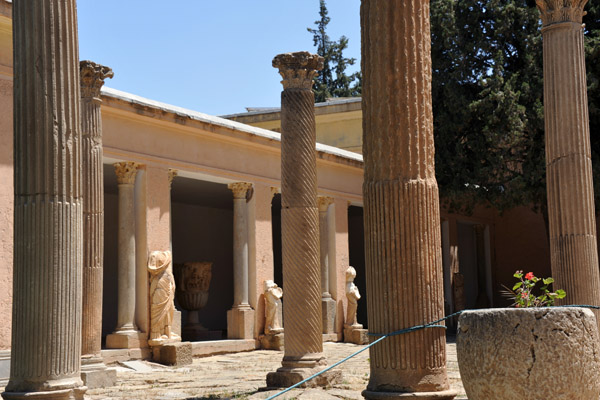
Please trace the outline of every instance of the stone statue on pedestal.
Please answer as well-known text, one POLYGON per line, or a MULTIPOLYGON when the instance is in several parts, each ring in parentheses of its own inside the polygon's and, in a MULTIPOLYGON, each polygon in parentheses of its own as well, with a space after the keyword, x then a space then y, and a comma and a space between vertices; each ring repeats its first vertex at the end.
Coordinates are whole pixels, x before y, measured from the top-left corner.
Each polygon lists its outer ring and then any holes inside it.
POLYGON ((283 295, 283 291, 277 285, 273 280, 267 280, 264 282, 265 294, 265 315, 266 319, 264 332, 267 334, 274 334, 283 332, 283 328, 281 326, 281 299, 283 295))
POLYGON ((175 341, 180 340, 179 336, 172 332, 172 327, 174 310, 175 283, 171 269, 172 256, 170 251, 154 251, 149 255, 148 270, 150 274, 150 291, 149 291, 151 310, 149 345, 158 345, 170 339, 175 341))
POLYGON ((347 307, 346 320, 344 326, 344 341, 357 344, 364 344, 368 343, 368 330, 363 329, 363 325, 357 322, 357 309, 358 301, 361 297, 358 287, 353 283, 356 276, 356 270, 350 265, 346 271, 346 295, 348 302, 347 307))

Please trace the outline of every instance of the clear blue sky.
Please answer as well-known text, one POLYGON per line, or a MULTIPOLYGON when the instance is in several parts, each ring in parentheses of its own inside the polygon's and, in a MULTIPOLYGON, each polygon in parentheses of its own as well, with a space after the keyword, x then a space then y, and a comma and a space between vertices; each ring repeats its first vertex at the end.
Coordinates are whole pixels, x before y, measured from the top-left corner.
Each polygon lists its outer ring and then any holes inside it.
MULTIPOLYGON (((279 53, 305 50, 316 52, 311 35, 305 28, 314 26, 314 21, 318 20, 319 0, 119 0, 78 0, 78 13, 80 58, 94 61, 111 67, 116 76, 106 82, 107 86, 159 101, 214 115, 244 112, 246 106, 279 106, 281 87, 279 74, 271 65, 272 58, 279 53)), ((342 35, 349 37, 349 47, 345 53, 346 57, 355 57, 358 61, 349 72, 359 69, 360 61, 360 0, 327 0, 330 21, 328 35, 336 41, 342 35)))

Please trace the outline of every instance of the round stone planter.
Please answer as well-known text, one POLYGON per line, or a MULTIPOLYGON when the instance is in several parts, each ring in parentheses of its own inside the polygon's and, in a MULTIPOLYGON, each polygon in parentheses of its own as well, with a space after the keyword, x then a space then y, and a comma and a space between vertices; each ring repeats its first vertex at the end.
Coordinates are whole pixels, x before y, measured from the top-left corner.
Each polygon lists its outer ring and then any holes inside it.
POLYGON ((466 311, 459 317, 457 339, 457 354, 461 378, 469 400, 513 400, 531 399, 598 400, 600 393, 600 351, 598 331, 594 314, 589 309, 577 308, 504 308, 466 311))

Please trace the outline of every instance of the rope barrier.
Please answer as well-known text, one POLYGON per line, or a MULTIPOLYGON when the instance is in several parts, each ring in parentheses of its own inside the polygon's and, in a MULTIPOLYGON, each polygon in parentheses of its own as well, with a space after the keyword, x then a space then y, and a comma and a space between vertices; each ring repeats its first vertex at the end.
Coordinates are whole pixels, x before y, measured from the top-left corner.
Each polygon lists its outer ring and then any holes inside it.
MULTIPOLYGON (((266 400, 271 400, 313 379, 339 365, 345 362, 380 342, 389 337, 407 333, 427 328, 448 328, 444 325, 437 325, 441 322, 459 315, 467 310, 462 310, 426 324, 418 325, 412 327, 399 330, 387 334, 369 333, 370 336, 380 336, 380 337, 364 347, 350 355, 326 368, 311 376, 265 399, 266 400)), ((585 308, 600 309, 600 306, 584 305, 560 305, 562 306, 545 307, 549 309, 554 307, 559 308, 572 307, 585 308)))

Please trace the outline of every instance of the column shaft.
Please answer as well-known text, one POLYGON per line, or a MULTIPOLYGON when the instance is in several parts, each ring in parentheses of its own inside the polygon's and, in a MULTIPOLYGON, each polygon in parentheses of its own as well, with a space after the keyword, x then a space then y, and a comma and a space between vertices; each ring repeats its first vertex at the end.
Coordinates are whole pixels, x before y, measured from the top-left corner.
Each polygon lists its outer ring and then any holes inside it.
MULTIPOLYGON (((273 66, 279 69, 284 89, 281 95, 281 126, 282 130, 281 159, 282 208, 281 215, 284 308, 285 346, 282 368, 267 375, 267 386, 288 386, 302 380, 312 369, 326 364, 322 346, 321 276, 319 236, 319 212, 317 204, 316 139, 314 108, 314 95, 311 89, 315 73, 323 67, 323 58, 306 52, 279 54, 273 61, 273 66)), ((340 379, 338 374, 320 377, 329 380, 340 379)))
POLYGON ((134 320, 135 310, 135 232, 134 211, 134 189, 133 184, 118 184, 118 226, 118 318, 117 331, 126 331, 135 330, 134 320))
MULTIPOLYGON (((590 151, 590 140, 584 48, 584 35, 582 22, 583 10, 586 0, 566 3, 558 0, 537 0, 543 23, 544 83, 544 99, 546 142, 547 182, 551 264, 555 287, 564 289, 567 294, 565 303, 600 305, 600 276, 598 265, 595 212, 592 169, 590 151)), ((600 327, 600 314, 596 311, 597 321, 600 327)))
POLYGON ((246 339, 254 337, 254 311, 250 306, 248 300, 249 287, 248 276, 249 271, 248 252, 248 213, 247 196, 252 194, 252 184, 243 182, 233 183, 228 185, 229 189, 233 191, 234 198, 233 213, 234 211, 233 244, 234 278, 234 303, 232 309, 228 311, 228 338, 235 338, 246 339))
MULTIPOLYGON (((364 203, 368 313, 370 333, 386 333, 436 320, 444 315, 439 203, 434 164, 434 149, 431 101, 431 69, 429 15, 429 0, 363 0, 361 6, 363 89, 363 152, 365 160, 364 203)), ((367 390, 362 394, 367 398, 382 398, 382 391, 388 396, 407 396, 425 399, 451 399, 456 395, 449 388, 446 372, 445 331, 439 327, 388 338, 371 348, 370 357, 371 374, 367 390)))
POLYGON ((103 175, 102 130, 100 107, 101 103, 100 90, 105 78, 114 76, 111 69, 88 61, 80 62, 81 84, 82 153, 83 211, 83 296, 82 355, 92 355, 99 356, 101 351, 102 315, 103 261, 104 237, 104 198, 103 175))
POLYGON ((237 197, 234 201, 234 289, 234 307, 249 306, 248 299, 248 252, 247 215, 246 198, 239 199, 237 197))
POLYGON ((82 211, 80 99, 76 6, 75 0, 49 0, 45 1, 16 1, 13 5, 14 69, 14 154, 15 158, 14 269, 11 365, 10 379, 3 398, 23 398, 31 395, 22 392, 36 392, 36 398, 82 398, 85 389, 80 378, 82 286, 82 211))

